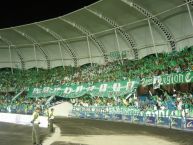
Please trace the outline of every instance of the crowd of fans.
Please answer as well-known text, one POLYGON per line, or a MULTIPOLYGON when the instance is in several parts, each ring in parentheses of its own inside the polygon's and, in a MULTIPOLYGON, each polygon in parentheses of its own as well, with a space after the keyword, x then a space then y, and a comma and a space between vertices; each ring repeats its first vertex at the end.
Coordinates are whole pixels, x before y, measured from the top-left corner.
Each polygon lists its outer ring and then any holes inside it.
MULTIPOLYGON (((59 67, 48 70, 39 69, 38 73, 35 68, 27 70, 23 70, 15 69, 13 75, 10 70, 11 69, 5 68, 0 70, 0 90, 4 90, 11 88, 16 92, 20 91, 25 88, 34 87, 48 86, 76 83, 82 83, 84 82, 89 83, 111 81, 125 80, 132 79, 150 77, 157 75, 165 74, 176 73, 187 71, 193 71, 193 47, 183 49, 181 52, 173 52, 168 54, 164 53, 156 55, 154 54, 147 56, 142 59, 133 61, 125 59, 107 63, 106 65, 88 64, 78 67, 67 66, 63 67, 59 67)), ((150 110, 148 109, 156 110, 163 109, 184 110, 182 109, 191 110, 193 107, 193 101, 192 92, 180 93, 182 92, 174 91, 171 95, 167 91, 163 91, 163 93, 156 93, 152 95, 151 93, 145 97, 145 99, 134 94, 130 96, 117 96, 108 98, 104 98, 99 96, 83 96, 79 98, 68 100, 75 106, 122 106, 127 107, 132 106, 142 110, 150 110)), ((47 99, 46 98, 38 99, 32 99, 26 98, 26 94, 21 94, 24 96, 17 99, 13 100, 13 94, 6 93, 2 93, 0 96, 0 111, 5 112, 10 110, 16 113, 31 113, 30 111, 37 105, 44 107, 47 99)))
POLYGON ((48 70, 39 69, 38 73, 35 68, 33 68, 28 70, 24 70, 14 69, 14 74, 11 73, 10 69, 1 69, 0 74, 1 80, 0 85, 0 89, 12 88, 16 89, 21 89, 26 87, 37 86, 35 87, 46 86, 59 85, 67 83, 97 82, 110 81, 130 79, 143 78, 147 77, 151 77, 155 75, 166 74, 175 73, 173 72, 192 71, 193 69, 193 47, 189 47, 191 48, 186 48, 182 51, 168 54, 164 53, 158 54, 157 56, 154 54, 147 56, 144 58, 136 61, 126 59, 121 61, 122 60, 113 61, 115 62, 110 62, 105 65, 92 64, 88 64, 78 67, 67 66, 63 67, 59 67, 48 70))
POLYGON ((131 106, 136 108, 142 111, 153 110, 177 110, 182 111, 183 109, 192 110, 193 110, 193 95, 190 93, 180 93, 175 92, 173 93, 175 94, 171 95, 166 92, 164 92, 160 95, 158 94, 152 95, 154 96, 149 95, 145 96, 138 96, 134 94, 128 97, 129 96, 122 96, 110 98, 94 97, 85 96, 80 98, 72 99, 69 101, 75 106, 81 106, 85 107, 92 106, 96 107, 101 106, 114 106, 131 107, 131 106))
POLYGON ((25 93, 21 93, 23 94, 17 98, 14 98, 15 93, 1 93, 0 96, 0 112, 9 112, 23 114, 31 114, 33 112, 34 108, 39 107, 43 110, 45 109, 46 100, 47 100, 46 98, 42 98, 36 99, 38 98, 27 98, 25 93))

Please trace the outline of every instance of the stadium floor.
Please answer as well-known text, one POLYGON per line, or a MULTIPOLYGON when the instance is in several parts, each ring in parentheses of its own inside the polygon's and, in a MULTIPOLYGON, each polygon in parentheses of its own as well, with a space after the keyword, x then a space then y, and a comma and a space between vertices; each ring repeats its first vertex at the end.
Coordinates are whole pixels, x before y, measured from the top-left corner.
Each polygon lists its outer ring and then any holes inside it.
POLYGON ((53 143, 52 145, 143 145, 161 145, 159 144, 166 145, 193 145, 193 133, 191 132, 183 132, 181 131, 162 128, 158 128, 149 126, 145 126, 118 122, 114 122, 94 120, 82 119, 76 119, 67 118, 63 119, 57 119, 56 122, 57 126, 59 126, 61 130, 61 137, 58 142, 53 143))
MULTIPOLYGON (((21 125, 17 125, 13 124, 5 123, 0 122, 0 145, 32 145, 32 136, 31 138, 32 131, 32 127, 28 126, 21 125)), ((40 131, 42 141, 48 134, 49 134, 47 130, 48 129, 41 129, 40 131)))
MULTIPOLYGON (((61 137, 56 139, 58 140, 50 145, 143 145, 161 145, 159 144, 166 145, 193 145, 193 133, 189 132, 182 132, 182 131, 146 126, 131 124, 118 122, 114 122, 94 120, 81 119, 63 118, 58 118, 55 122, 57 126, 59 126, 61 130, 61 137)), ((10 124, 4 123, 0 123, 0 145, 31 145, 31 127, 10 124)), ((44 139, 48 137, 48 131, 45 129, 41 129, 41 138, 44 139)))

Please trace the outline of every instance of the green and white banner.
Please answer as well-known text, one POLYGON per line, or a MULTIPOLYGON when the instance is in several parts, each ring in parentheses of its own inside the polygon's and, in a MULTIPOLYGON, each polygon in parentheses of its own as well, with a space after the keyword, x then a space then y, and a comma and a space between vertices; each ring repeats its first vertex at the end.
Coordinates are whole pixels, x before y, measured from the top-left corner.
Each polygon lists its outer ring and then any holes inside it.
MULTIPOLYGON (((84 83, 80 85, 75 84, 69 85, 56 86, 37 88, 30 88, 28 93, 28 97, 46 97, 54 95, 63 97, 68 98, 73 98, 80 97, 87 94, 91 96, 110 97, 119 96, 127 94, 133 92, 136 87, 137 89, 140 83, 139 79, 134 81, 129 81, 109 82, 96 83, 92 85, 87 84, 89 83, 84 83)), ((141 81, 141 86, 145 86, 153 84, 154 88, 155 89, 160 87, 160 85, 167 85, 171 84, 188 83, 193 82, 193 70, 189 72, 179 73, 175 73, 167 75, 155 76, 151 78, 143 78, 141 81)))
POLYGON ((160 85, 178 84, 181 83, 188 83, 193 82, 193 71, 189 71, 191 72, 175 73, 167 75, 162 75, 158 77, 158 76, 151 78, 143 78, 141 81, 142 86, 145 86, 150 85, 156 83, 157 80, 157 83, 160 82, 160 85))
POLYGON ((90 95, 91 96, 110 97, 118 96, 128 94, 126 93, 131 93, 135 90, 134 89, 138 87, 140 82, 139 80, 137 81, 126 81, 114 82, 110 82, 96 83, 92 85, 90 85, 86 83, 80 85, 74 84, 70 85, 54 86, 50 87, 34 88, 30 88, 28 93, 28 97, 32 97, 30 98, 37 97, 46 97, 54 95, 63 97, 68 98, 73 98, 80 97, 86 94, 90 95))

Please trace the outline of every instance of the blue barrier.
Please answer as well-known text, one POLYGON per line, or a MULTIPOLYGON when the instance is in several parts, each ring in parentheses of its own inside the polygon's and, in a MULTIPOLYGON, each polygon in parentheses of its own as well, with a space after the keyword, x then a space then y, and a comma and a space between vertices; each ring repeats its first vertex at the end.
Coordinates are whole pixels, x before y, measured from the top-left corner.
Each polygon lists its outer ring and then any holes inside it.
POLYGON ((85 113, 84 112, 80 112, 79 117, 82 118, 86 118, 85 113))
POLYGON ((115 114, 114 116, 116 117, 114 119, 118 121, 122 121, 122 114, 115 114))
POLYGON ((87 117, 91 119, 95 119, 95 114, 93 113, 89 113, 88 112, 87 117))
POLYGON ((172 114, 166 114, 167 110, 164 115, 162 111, 146 111, 148 112, 137 110, 123 110, 126 108, 114 107, 115 108, 109 107, 100 107, 96 108, 86 107, 77 107, 72 109, 74 110, 71 112, 71 116, 74 117, 92 119, 106 120, 113 121, 119 121, 131 123, 148 125, 155 126, 164 127, 174 129, 178 129, 182 130, 193 131, 193 117, 182 117, 176 116, 171 113, 172 114))
POLYGON ((156 125, 158 126, 165 127, 169 128, 170 126, 170 118, 168 117, 158 117, 156 124, 157 123, 156 125))
POLYGON ((144 124, 144 116, 138 115, 134 115, 133 118, 132 122, 135 123, 140 124, 144 124))
POLYGON ((156 125, 156 117, 154 116, 146 116, 145 119, 145 123, 148 125, 156 125))
POLYGON ((107 113, 105 114, 104 114, 103 118, 104 116, 103 120, 113 120, 114 115, 107 113))
POLYGON ((171 117, 171 128, 178 129, 182 129, 182 118, 180 117, 171 117))
POLYGON ((193 118, 186 118, 186 122, 185 125, 186 123, 185 129, 188 130, 193 130, 193 118))
POLYGON ((125 121, 131 123, 132 121, 132 116, 130 115, 123 115, 123 121, 125 121))
POLYGON ((99 119, 103 120, 105 117, 103 113, 99 113, 98 115, 98 119, 99 119))

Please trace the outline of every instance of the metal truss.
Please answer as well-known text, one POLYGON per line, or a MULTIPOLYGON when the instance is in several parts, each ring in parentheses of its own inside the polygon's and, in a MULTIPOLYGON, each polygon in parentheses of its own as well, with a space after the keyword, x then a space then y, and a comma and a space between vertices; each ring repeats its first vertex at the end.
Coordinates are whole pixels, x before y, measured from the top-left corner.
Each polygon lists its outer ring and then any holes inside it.
POLYGON ((113 20, 105 16, 94 10, 92 10, 86 7, 85 9, 87 10, 93 14, 97 16, 103 20, 105 21, 116 29, 127 42, 132 48, 132 49, 135 59, 138 59, 138 53, 136 45, 137 47, 137 45, 135 41, 130 34, 128 34, 123 28, 119 28, 121 27, 113 20))
POLYGON ((33 38, 29 35, 15 28, 13 30, 19 34, 23 36, 34 44, 34 46, 35 46, 40 49, 44 56, 46 60, 47 64, 47 68, 50 69, 50 61, 49 57, 45 52, 38 42, 33 38))
POLYGON ((39 24, 36 24, 36 25, 51 35, 58 40, 60 41, 58 42, 61 42, 62 47, 65 49, 68 54, 70 54, 70 55, 72 58, 75 66, 77 66, 77 55, 73 49, 71 49, 71 47, 69 43, 67 41, 63 40, 62 36, 61 36, 52 30, 51 29, 39 24))
POLYGON ((14 45, 13 44, 12 42, 4 37, 0 36, 0 39, 4 42, 10 47, 12 47, 16 48, 16 50, 19 60, 20 58, 21 67, 24 71, 25 68, 25 64, 24 60, 22 56, 22 54, 19 48, 14 45))
POLYGON ((74 27, 83 33, 91 39, 96 45, 100 50, 100 51, 102 54, 104 58, 105 62, 108 62, 108 56, 107 56, 105 48, 101 41, 96 38, 90 31, 82 26, 77 24, 78 23, 71 22, 70 20, 66 20, 66 19, 61 18, 59 19, 65 22, 74 27))
POLYGON ((172 34, 164 24, 160 22, 160 20, 150 12, 146 9, 142 7, 136 3, 130 0, 120 0, 131 7, 135 9, 142 14, 151 20, 163 33, 165 37, 169 43, 171 47, 172 51, 176 51, 176 43, 173 35, 172 34))

